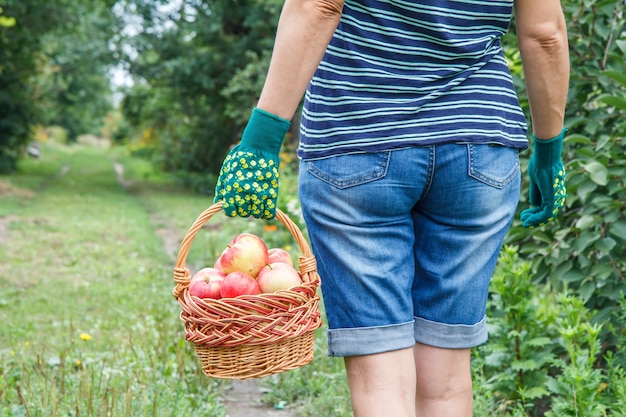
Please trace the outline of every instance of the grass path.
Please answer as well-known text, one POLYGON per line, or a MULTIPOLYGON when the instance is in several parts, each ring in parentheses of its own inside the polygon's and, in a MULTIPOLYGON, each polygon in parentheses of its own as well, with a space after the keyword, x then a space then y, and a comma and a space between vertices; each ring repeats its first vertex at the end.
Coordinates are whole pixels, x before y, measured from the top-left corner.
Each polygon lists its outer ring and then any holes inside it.
MULTIPOLYGON (((337 358, 326 358, 323 331, 316 340, 316 360, 308 366, 251 383, 214 380, 202 374, 193 348, 184 338, 179 306, 171 295, 173 258, 177 255, 179 242, 195 218, 211 203, 210 198, 183 192, 145 161, 126 156, 123 149, 106 150, 79 146, 71 147, 49 144, 42 147, 43 160, 24 160, 17 174, 0 177, 0 417, 134 416, 185 417, 281 417, 310 416, 345 417, 350 415, 342 364, 337 358), (259 388, 263 388, 263 403, 276 404, 278 409, 262 404, 259 388)), ((262 234, 269 245, 288 248, 294 243, 288 230, 256 221, 224 218, 209 222, 195 238, 186 261, 191 271, 212 263, 235 233, 245 231, 262 234)), ((296 195, 287 176, 280 185, 284 196, 296 195)))
MULTIPOLYGON (((143 162, 125 157, 121 151, 47 145, 41 161, 25 160, 21 172, 10 177, 0 177, 0 416, 224 416, 227 412, 223 399, 231 393, 229 383, 207 378, 199 371, 192 347, 185 341, 178 315, 179 308, 171 295, 173 285, 171 269, 178 242, 191 222, 210 202, 209 198, 181 193, 143 162)), ((190 263, 202 264, 213 256, 219 241, 225 239, 218 230, 193 246, 188 258, 190 263)), ((228 414, 237 417, 233 407, 228 414)))

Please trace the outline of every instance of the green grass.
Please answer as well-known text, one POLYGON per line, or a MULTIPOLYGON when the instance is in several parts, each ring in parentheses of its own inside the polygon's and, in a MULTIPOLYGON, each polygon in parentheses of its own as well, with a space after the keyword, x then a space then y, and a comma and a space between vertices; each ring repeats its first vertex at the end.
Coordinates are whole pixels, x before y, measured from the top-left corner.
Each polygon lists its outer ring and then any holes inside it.
POLYGON ((335 357, 328 357, 326 351, 326 342, 323 329, 318 331, 318 336, 315 341, 315 360, 306 366, 293 371, 278 374, 268 377, 264 384, 267 388, 267 392, 262 400, 266 403, 275 406, 281 404, 296 406, 301 417, 317 417, 321 416, 340 417, 349 417, 353 415, 350 407, 348 386, 344 370, 343 359, 335 357))
MULTIPOLYGON (((172 296, 172 264, 157 233, 158 218, 171 219, 181 239, 194 216, 210 202, 206 197, 172 193, 175 188, 157 174, 146 188, 148 196, 124 189, 117 181, 112 162, 119 160, 127 167, 131 180, 139 172, 147 172, 141 161, 125 158, 122 153, 78 147, 70 148, 49 145, 43 149, 44 157, 41 161, 26 160, 16 175, 0 178, 13 192, 0 196, 1 217, 10 218, 0 251, 0 416, 131 416, 201 415, 220 416, 225 413, 220 397, 224 384, 201 375, 192 347, 184 340, 177 304, 172 296), (162 206, 172 207, 170 211, 159 212, 162 206), (63 166, 68 168, 64 175, 60 175, 63 166)), ((142 174, 142 181, 151 180, 142 174)))
MULTIPOLYGON (((0 237, 0 409, 0 416, 203 416, 220 417, 226 414, 222 399, 230 383, 203 376, 192 345, 184 340, 183 326, 178 316, 180 309, 173 296, 172 266, 180 241, 198 215, 212 203, 212 197, 193 194, 180 189, 171 178, 155 170, 148 162, 128 156, 123 148, 108 150, 46 143, 41 160, 24 159, 15 175, 0 177, 0 221, 6 226, 0 237), (126 186, 120 185, 113 164, 122 164, 126 186)), ((265 378, 260 382, 267 392, 264 402, 297 409, 301 416, 349 416, 348 395, 341 359, 326 357, 324 331, 319 329, 316 341, 316 359, 308 367, 265 378)), ((290 233, 276 221, 269 224, 255 220, 231 219, 216 213, 194 239, 185 264, 191 271, 211 264, 234 234, 246 231, 262 235, 270 246, 281 246, 298 255, 300 250, 290 233)), ((295 178, 286 175, 281 183, 281 206, 286 212, 295 195, 295 178)), ((299 222, 297 211, 290 216, 299 222)))

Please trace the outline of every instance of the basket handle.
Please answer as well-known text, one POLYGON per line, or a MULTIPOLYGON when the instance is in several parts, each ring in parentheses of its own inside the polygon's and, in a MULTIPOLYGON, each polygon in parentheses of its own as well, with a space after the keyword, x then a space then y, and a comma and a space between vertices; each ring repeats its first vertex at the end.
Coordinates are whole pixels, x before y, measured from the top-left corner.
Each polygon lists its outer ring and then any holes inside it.
MULTIPOLYGON (((182 241, 179 250, 174 271, 174 277, 177 287, 181 286, 187 286, 190 280, 190 276, 189 271, 185 268, 186 260, 188 253, 194 238, 204 225, 217 213, 222 211, 222 202, 217 202, 209 207, 201 213, 191 226, 182 241)), ((299 258, 299 266, 300 272, 305 281, 314 281, 318 278, 316 273, 317 269, 316 261, 308 244, 300 230, 286 214, 277 208, 276 213, 276 217, 288 230, 294 238, 301 250, 302 254, 299 258)))

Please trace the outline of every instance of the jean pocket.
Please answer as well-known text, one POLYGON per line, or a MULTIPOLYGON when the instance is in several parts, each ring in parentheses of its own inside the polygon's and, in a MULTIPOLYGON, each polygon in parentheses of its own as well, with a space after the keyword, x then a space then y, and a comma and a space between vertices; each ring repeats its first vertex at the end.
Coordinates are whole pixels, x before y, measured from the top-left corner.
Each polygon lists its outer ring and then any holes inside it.
POLYGON ((339 189, 343 189, 371 182, 381 178, 385 177, 389 164, 391 152, 379 152, 377 153, 362 153, 336 156, 318 160, 307 161, 306 167, 309 173, 319 179, 339 189))
POLYGON ((486 184, 499 189, 503 188, 519 175, 520 171, 519 153, 517 149, 509 147, 499 146, 494 146, 483 144, 468 144, 468 175, 473 178, 486 184))

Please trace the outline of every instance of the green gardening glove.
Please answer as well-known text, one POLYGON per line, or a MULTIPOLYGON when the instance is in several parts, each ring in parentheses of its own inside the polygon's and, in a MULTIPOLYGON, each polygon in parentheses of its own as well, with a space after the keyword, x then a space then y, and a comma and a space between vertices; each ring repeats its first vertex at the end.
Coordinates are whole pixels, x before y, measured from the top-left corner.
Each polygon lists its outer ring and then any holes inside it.
POLYGON ((224 160, 216 186, 214 202, 222 201, 223 211, 229 216, 253 217, 268 220, 275 218, 279 184, 279 152, 284 138, 290 126, 290 122, 277 116, 255 107, 243 133, 240 143, 231 150, 224 160))
POLYGON ((520 217, 523 227, 531 228, 541 226, 554 219, 563 206, 566 198, 565 171, 561 158, 563 140, 566 129, 562 130, 561 134, 549 140, 538 140, 533 133, 534 145, 534 151, 528 163, 528 173, 530 181, 529 199, 532 207, 522 211, 520 217))

